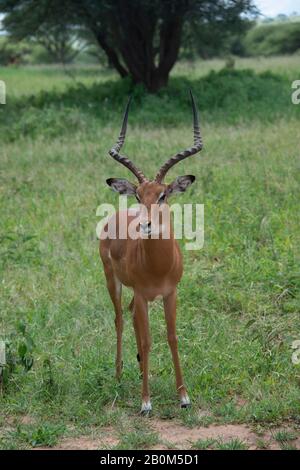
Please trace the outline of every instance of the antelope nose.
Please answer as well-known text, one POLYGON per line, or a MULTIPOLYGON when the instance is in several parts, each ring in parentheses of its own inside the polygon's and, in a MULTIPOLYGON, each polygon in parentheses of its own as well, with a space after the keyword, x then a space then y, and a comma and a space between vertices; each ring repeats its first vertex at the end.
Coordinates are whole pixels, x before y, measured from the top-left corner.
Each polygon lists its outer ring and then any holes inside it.
POLYGON ((151 221, 146 221, 148 222, 140 222, 140 229, 144 232, 149 232, 151 228, 151 221))

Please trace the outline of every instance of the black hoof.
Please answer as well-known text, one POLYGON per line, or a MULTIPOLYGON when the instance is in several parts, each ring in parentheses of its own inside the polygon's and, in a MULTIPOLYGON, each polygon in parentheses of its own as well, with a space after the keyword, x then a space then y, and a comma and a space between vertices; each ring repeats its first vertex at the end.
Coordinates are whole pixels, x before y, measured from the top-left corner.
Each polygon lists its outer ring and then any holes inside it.
POLYGON ((191 407, 191 404, 182 404, 180 405, 181 409, 187 409, 191 407))
POLYGON ((180 407, 184 409, 186 409, 190 407, 191 407, 191 402, 188 396, 189 395, 184 395, 186 396, 181 397, 180 403, 180 407))
POLYGON ((141 361, 140 358, 139 352, 136 357, 137 357, 137 361, 140 362, 141 361))

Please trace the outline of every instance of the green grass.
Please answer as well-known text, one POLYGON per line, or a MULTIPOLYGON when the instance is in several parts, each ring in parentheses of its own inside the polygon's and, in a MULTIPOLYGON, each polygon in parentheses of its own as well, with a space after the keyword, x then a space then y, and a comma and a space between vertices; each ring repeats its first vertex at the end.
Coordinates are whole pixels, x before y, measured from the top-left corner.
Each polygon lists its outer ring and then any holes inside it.
POLYGON ((82 132, 91 140, 99 128, 106 129, 108 123, 114 127, 119 126, 120 118, 129 94, 133 97, 130 119, 132 125, 155 129, 187 125, 190 121, 190 103, 188 93, 189 87, 193 90, 197 100, 203 122, 214 124, 228 124, 235 125, 255 120, 274 122, 281 118, 299 118, 300 112, 299 107, 291 104, 292 82, 300 75, 300 68, 297 64, 288 74, 287 69, 280 74, 272 72, 274 67, 257 74, 255 69, 239 67, 235 70, 215 67, 213 61, 211 71, 204 76, 191 73, 181 74, 175 70, 168 87, 161 90, 157 96, 148 94, 142 86, 134 87, 130 80, 116 80, 116 76, 112 79, 112 72, 98 70, 93 67, 74 69, 78 75, 77 80, 72 80, 62 72, 61 68, 33 68, 21 69, 19 80, 22 85, 19 89, 27 91, 27 84, 32 83, 32 94, 10 92, 10 80, 14 84, 12 89, 16 91, 16 75, 20 71, 9 69, 4 74, 7 84, 7 107, 0 107, 0 137, 2 141, 16 141, 23 137, 34 138, 43 136, 47 139, 70 136, 82 132))
POLYGON ((287 430, 280 430, 282 431, 277 431, 274 435, 274 439, 280 443, 283 444, 293 440, 297 439, 298 435, 295 432, 287 430))
POLYGON ((238 438, 234 438, 227 441, 225 441, 221 439, 215 439, 209 438, 211 439, 201 439, 195 442, 192 447, 193 449, 202 450, 245 450, 248 448, 246 444, 238 438))
POLYGON ((15 430, 8 432, 3 436, 0 435, 0 449, 5 449, 9 448, 12 449, 16 448, 21 449, 43 447, 43 446, 52 447, 58 442, 59 437, 63 435, 65 431, 65 427, 62 425, 57 425, 49 423, 44 423, 39 425, 17 425, 15 430))
POLYGON ((256 442, 256 447, 261 450, 267 450, 269 447, 269 442, 261 438, 258 438, 256 442))
POLYGON ((13 437, 18 440, 24 441, 24 442, 32 447, 39 447, 44 446, 53 447, 57 443, 58 439, 65 431, 64 427, 45 423, 39 426, 28 426, 18 427, 16 431, 13 433, 13 437))
POLYGON ((281 448, 283 450, 288 451, 292 450, 296 451, 299 450, 295 445, 287 443, 282 443, 281 448))
POLYGON ((97 66, 87 66, 83 67, 77 66, 70 66, 64 67, 56 65, 38 65, 34 66, 18 66, 0 67, 0 79, 5 81, 7 90, 7 100, 19 98, 22 96, 29 96, 34 95, 42 91, 49 91, 54 89, 58 92, 64 90, 72 84, 79 83, 85 85, 91 85, 96 81, 102 82, 109 79, 117 78, 115 74, 108 70, 104 70, 97 66))
MULTIPOLYGON (((105 186, 105 179, 114 176, 130 178, 129 173, 106 154, 118 135, 122 106, 126 100, 127 86, 108 81, 85 87, 93 103, 97 92, 103 93, 118 92, 104 108, 92 113, 85 105, 77 104, 73 94, 63 86, 55 93, 52 88, 60 79, 47 76, 39 69, 9 69, 15 88, 15 98, 2 109, 1 132, 11 134, 2 141, 0 161, 0 287, 0 339, 7 340, 15 365, 9 373, 0 405, 3 416, 16 417, 26 414, 53 424, 72 424, 79 432, 95 425, 124 426, 137 415, 140 405, 140 381, 130 315, 125 309, 124 342, 124 371, 120 385, 114 378, 115 332, 113 311, 105 285, 95 232, 97 222, 96 209, 103 202, 117 203, 117 197, 105 186), (50 93, 36 96, 31 107, 23 106, 31 76, 50 93), (28 133, 18 127, 22 119, 29 127, 28 133), (33 367, 24 367, 32 357, 33 367)), ((178 418, 190 426, 215 422, 281 423, 285 419, 299 420, 299 366, 291 364, 292 341, 300 338, 299 209, 299 110, 287 100, 286 78, 267 78, 275 87, 268 97, 249 105, 250 120, 243 100, 251 86, 251 74, 234 75, 239 103, 234 105, 234 120, 230 112, 231 103, 225 100, 210 111, 210 98, 221 74, 197 82, 199 87, 206 83, 211 94, 206 103, 205 92, 196 91, 205 110, 201 119, 205 148, 201 154, 186 160, 171 171, 168 180, 180 174, 196 174, 197 180, 189 192, 176 198, 177 202, 205 203, 205 246, 200 252, 183 251, 185 272, 179 287, 178 320, 179 347, 186 383, 194 406, 190 413, 178 408, 171 358, 168 348, 162 307, 158 302, 152 305, 150 319, 153 344, 150 361, 153 412, 156 416, 178 418), (200 408, 210 411, 209 417, 199 419, 198 412, 200 408), (278 101, 272 99, 273 90, 279 90, 278 101), (245 404, 238 405, 241 397, 245 404)), ((186 87, 189 81, 175 76, 170 87, 159 96, 147 96, 137 89, 129 125, 126 152, 151 176, 168 156, 191 143, 192 135, 186 87)), ((6 420, 0 422, 0 440, 5 438, 7 447, 33 443, 32 433, 7 439, 6 420)), ((120 445, 142 446, 155 440, 131 430, 120 445)), ((254 87, 266 89, 265 80, 253 76, 254 87)), ((124 291, 124 307, 130 302, 130 292, 124 291)))
POLYGON ((215 448, 218 450, 245 450, 248 448, 247 447, 244 442, 236 438, 237 439, 232 439, 226 442, 224 442, 220 441, 216 446, 215 448))
POLYGON ((129 450, 148 449, 155 445, 159 442, 158 435, 150 429, 147 420, 135 420, 133 424, 132 428, 128 429, 128 424, 121 429, 119 433, 120 440, 118 444, 114 449, 123 450, 129 450))
MULTIPOLYGON (((89 86, 95 83, 102 83, 109 80, 118 80, 117 74, 111 70, 104 69, 100 66, 93 65, 87 66, 73 65, 65 68, 55 65, 31 65, 27 66, 20 66, 0 67, 0 79, 6 82, 8 100, 36 94, 42 91, 50 91, 54 89, 58 91, 64 91, 72 84, 81 84, 89 86)), ((299 75, 299 61, 296 56, 286 56, 270 57, 267 59, 263 57, 247 58, 235 57, 235 66, 237 70, 251 69, 258 73, 269 71, 286 76, 292 81, 297 79, 299 75)), ((174 68, 172 74, 173 78, 178 77, 188 76, 190 80, 196 80, 206 75, 212 70, 217 72, 224 68, 226 60, 222 59, 201 60, 199 59, 194 62, 178 62, 174 68)))
POLYGON ((194 443, 192 447, 193 449, 202 450, 206 450, 214 448, 215 443, 218 442, 214 439, 210 438, 208 439, 200 439, 194 443))
MULTIPOLYGON (((257 73, 261 73, 269 71, 287 77, 292 81, 296 79, 299 75, 299 59, 297 59, 297 55, 284 55, 282 56, 268 57, 267 60, 264 56, 260 56, 249 58, 234 57, 234 65, 237 70, 251 69, 257 73)), ((190 79, 198 79, 208 74, 211 70, 220 71, 225 65, 226 60, 222 59, 213 59, 209 60, 198 60, 194 62, 178 62, 175 67, 173 73, 174 76, 181 76, 186 74, 188 68, 188 75, 190 79)))

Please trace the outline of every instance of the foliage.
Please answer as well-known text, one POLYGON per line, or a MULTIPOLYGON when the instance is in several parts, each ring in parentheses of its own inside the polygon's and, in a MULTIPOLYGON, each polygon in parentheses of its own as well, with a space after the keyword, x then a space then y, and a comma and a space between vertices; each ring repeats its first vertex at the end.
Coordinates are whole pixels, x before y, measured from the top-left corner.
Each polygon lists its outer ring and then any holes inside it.
POLYGON ((150 427, 145 427, 145 425, 137 420, 133 425, 133 429, 128 429, 128 425, 125 429, 120 428, 120 443, 114 448, 120 450, 129 450, 148 449, 157 444, 158 442, 158 437, 157 433, 153 432, 150 427))
POLYGON ((232 451, 241 450, 245 450, 247 449, 247 445, 246 447, 245 443, 238 439, 232 439, 227 442, 222 442, 222 441, 217 444, 216 449, 221 450, 234 450, 232 451))
POLYGON ((32 337, 28 332, 25 323, 20 319, 16 324, 15 331, 11 332, 4 340, 6 348, 6 364, 3 369, 2 373, 4 386, 6 386, 10 378, 10 374, 18 372, 20 368, 26 372, 29 372, 33 366, 33 353, 35 346, 32 337))
POLYGON ((9 41, 5 38, 0 38, 0 65, 19 64, 27 62, 28 57, 31 52, 31 48, 25 42, 21 43, 14 43, 11 41, 9 41))
POLYGON ((64 57, 68 55, 69 43, 76 34, 82 31, 93 38, 107 56, 109 64, 117 70, 121 77, 130 76, 134 83, 143 83, 149 91, 156 92, 167 83, 170 72, 177 60, 182 38, 182 30, 185 23, 198 21, 201 29, 206 34, 206 44, 214 37, 222 38, 230 32, 240 30, 243 23, 243 15, 257 12, 251 0, 237 0, 233 2, 225 0, 210 1, 198 0, 131 0, 124 2, 109 0, 102 1, 68 0, 62 3, 57 0, 43 0, 37 3, 32 0, 0 0, 0 11, 6 14, 3 21, 5 29, 15 37, 21 39, 28 37, 36 38, 57 55, 64 57))
POLYGON ((25 323, 21 320, 16 323, 16 329, 15 333, 11 333, 7 341, 7 363, 9 368, 13 371, 19 363, 24 369, 27 372, 32 368, 33 364, 33 358, 32 353, 35 346, 31 336, 27 331, 25 323))
POLYGON ((297 433, 293 432, 289 430, 280 430, 275 433, 274 438, 277 441, 281 443, 287 442, 289 441, 296 440, 298 436, 297 433))
POLYGON ((73 60, 79 52, 79 48, 74 46, 78 40, 79 36, 79 28, 73 25, 71 12, 68 6, 68 2, 47 2, 43 0, 39 2, 18 1, 10 2, 4 1, 0 3, 0 9, 7 13, 12 12, 4 17, 3 21, 5 30, 13 33, 12 38, 19 41, 26 39, 32 43, 36 43, 40 45, 45 49, 52 60, 58 62, 65 64, 73 60), (41 21, 43 15, 45 22, 41 21))
POLYGON ((0 64, 4 66, 13 65, 17 66, 31 64, 52 64, 55 60, 53 56, 47 50, 43 45, 39 44, 35 41, 25 40, 19 41, 13 40, 7 36, 3 36, 0 40, 0 64))
POLYGON ((234 23, 230 17, 224 18, 224 22, 214 21, 209 22, 203 21, 196 16, 189 21, 185 23, 183 31, 182 46, 180 56, 181 58, 194 60, 197 56, 206 59, 219 56, 223 57, 231 53, 238 55, 244 55, 244 50, 243 39, 245 34, 254 24, 252 20, 246 19, 234 23))
POLYGON ((298 22, 300 19, 300 14, 295 11, 288 15, 280 13, 274 17, 265 17, 259 22, 264 23, 273 23, 292 22, 298 22))
POLYGON ((64 425, 54 425, 50 423, 44 423, 38 426, 30 425, 22 426, 18 425, 16 431, 12 431, 12 438, 18 441, 20 445, 25 444, 35 448, 43 446, 52 447, 57 443, 58 438, 64 433, 65 429, 64 425))
POLYGON ((178 78, 171 81, 169 87, 161 90, 156 97, 149 95, 143 87, 134 87, 130 79, 95 84, 91 86, 73 85, 60 93, 55 90, 11 101, 9 109, 0 109, 1 135, 3 140, 15 140, 22 136, 33 136, 41 134, 48 138, 64 134, 68 130, 71 134, 81 129, 93 132, 94 127, 109 121, 118 123, 127 96, 133 95, 132 110, 130 120, 131 124, 147 122, 154 126, 162 124, 170 126, 182 122, 188 122, 190 111, 188 89, 192 88, 196 96, 203 119, 212 121, 223 120, 225 116, 228 122, 236 123, 240 120, 250 120, 258 117, 267 120, 274 120, 284 113, 298 114, 298 108, 290 106, 290 82, 284 78, 268 72, 257 74, 250 70, 237 70, 225 68, 217 72, 212 71, 206 76, 194 81, 178 78), (271 106, 274 113, 268 112, 271 106))
POLYGON ((300 50, 300 22, 290 22, 286 23, 280 23, 264 25, 260 25, 250 30, 245 37, 244 41, 246 53, 250 55, 263 55, 267 56, 271 55, 288 54, 294 53, 300 50))
POLYGON ((207 439, 200 439, 193 444, 192 448, 194 449, 201 450, 205 450, 210 449, 214 446, 217 441, 215 439, 209 438, 207 439))

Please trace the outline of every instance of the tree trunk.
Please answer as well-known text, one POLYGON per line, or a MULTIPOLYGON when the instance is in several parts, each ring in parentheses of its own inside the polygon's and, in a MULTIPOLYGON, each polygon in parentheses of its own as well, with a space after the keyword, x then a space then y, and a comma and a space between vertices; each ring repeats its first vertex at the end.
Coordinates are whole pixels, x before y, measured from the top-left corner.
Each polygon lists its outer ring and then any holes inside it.
POLYGON ((161 4, 162 11, 157 12, 151 2, 146 3, 140 2, 126 2, 122 0, 117 0, 113 9, 107 9, 106 28, 89 16, 89 24, 96 38, 98 43, 105 52, 111 65, 118 71, 119 75, 123 78, 129 75, 135 84, 142 83, 150 93, 154 93, 167 85, 169 74, 177 59, 181 41, 182 27, 187 6, 187 0, 174 0, 161 4), (158 35, 159 41, 159 47, 153 46, 158 35), (104 32, 109 31, 110 35, 104 32))
POLYGON ((98 43, 107 55, 108 61, 109 64, 114 67, 119 74, 121 78, 128 76, 128 71, 123 66, 120 62, 117 54, 113 48, 109 46, 109 45, 106 41, 104 36, 99 30, 95 35, 98 43))
POLYGON ((114 25, 115 42, 130 76, 135 84, 142 83, 150 93, 154 93, 163 87, 167 85, 169 74, 175 63, 178 57, 181 40, 182 27, 184 14, 183 8, 186 8, 186 3, 181 0, 175 1, 172 7, 166 4, 163 19, 159 19, 155 11, 147 10, 142 2, 137 2, 133 8, 132 3, 121 0, 118 3, 117 15, 110 19, 111 25, 114 25), (159 34, 159 48, 154 47, 155 38, 157 33, 159 34), (158 52, 159 57, 158 64, 156 64, 156 56, 158 52), (175 8, 176 4, 181 6, 181 8, 175 8))
POLYGON ((161 89, 162 88, 167 86, 169 77, 169 73, 165 74, 163 74, 156 69, 156 70, 152 77, 150 83, 147 84, 147 88, 150 93, 155 93, 161 89))

